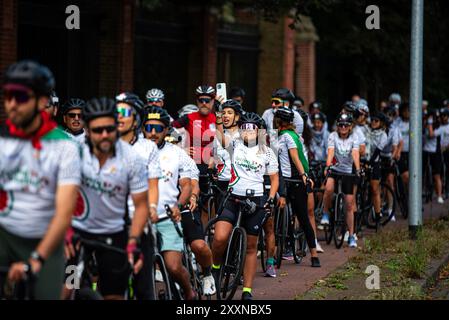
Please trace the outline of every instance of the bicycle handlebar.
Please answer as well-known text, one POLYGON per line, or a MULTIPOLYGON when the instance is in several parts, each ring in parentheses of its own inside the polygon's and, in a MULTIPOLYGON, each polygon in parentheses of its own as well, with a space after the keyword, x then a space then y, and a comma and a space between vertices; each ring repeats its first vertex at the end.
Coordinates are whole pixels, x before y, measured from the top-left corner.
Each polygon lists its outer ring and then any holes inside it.
MULTIPOLYGON (((179 236, 179 237, 183 238, 184 237, 182 232, 179 227, 177 223, 174 219, 173 217, 173 213, 169 205, 165 204, 164 208, 165 206, 166 213, 169 219, 172 221, 175 228, 179 236)), ((164 219, 161 221, 165 220, 167 219, 164 219)))

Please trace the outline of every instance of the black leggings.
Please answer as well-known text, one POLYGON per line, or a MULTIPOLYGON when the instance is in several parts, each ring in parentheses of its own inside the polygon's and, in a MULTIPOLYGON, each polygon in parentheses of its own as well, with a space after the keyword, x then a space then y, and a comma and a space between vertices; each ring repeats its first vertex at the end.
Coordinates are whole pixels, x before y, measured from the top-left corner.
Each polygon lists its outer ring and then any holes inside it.
POLYGON ((305 185, 301 182, 298 183, 289 183, 287 190, 287 196, 291 204, 292 210, 294 214, 296 214, 298 220, 305 233, 306 239, 310 250, 316 248, 315 235, 308 216, 308 211, 307 204, 308 196, 305 185))

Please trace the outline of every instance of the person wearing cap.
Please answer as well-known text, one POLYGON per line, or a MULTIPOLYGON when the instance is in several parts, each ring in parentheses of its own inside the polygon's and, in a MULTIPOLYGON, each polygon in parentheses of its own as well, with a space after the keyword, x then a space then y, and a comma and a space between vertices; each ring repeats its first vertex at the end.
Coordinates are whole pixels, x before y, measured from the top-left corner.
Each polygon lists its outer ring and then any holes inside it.
POLYGON ((4 104, 7 120, 0 128, 0 265, 9 267, 8 280, 14 283, 27 279, 35 280, 30 298, 56 300, 60 298, 64 272, 63 238, 70 224, 77 200, 76 196, 81 182, 80 146, 61 130, 45 110, 55 85, 55 80, 51 71, 46 67, 34 61, 22 60, 9 66, 4 73, 3 88, 4 104))

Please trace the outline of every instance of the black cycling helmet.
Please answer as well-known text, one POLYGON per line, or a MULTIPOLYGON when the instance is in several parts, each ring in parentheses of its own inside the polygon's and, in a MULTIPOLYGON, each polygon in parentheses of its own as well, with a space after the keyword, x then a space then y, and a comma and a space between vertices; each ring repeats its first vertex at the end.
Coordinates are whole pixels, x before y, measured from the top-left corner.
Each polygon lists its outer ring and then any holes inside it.
POLYGON ((336 120, 337 125, 342 124, 352 124, 353 122, 353 116, 351 114, 345 113, 340 113, 337 118, 337 122, 336 120))
POLYGON ((240 125, 246 123, 251 123, 256 124, 259 129, 261 129, 266 128, 266 124, 265 124, 263 119, 257 113, 251 112, 247 112, 241 116, 238 123, 240 125))
POLYGON ((240 97, 244 98, 246 94, 246 93, 242 88, 238 87, 232 87, 230 91, 230 97, 232 98, 236 97, 240 97))
POLYGON ((396 114, 396 109, 395 107, 390 105, 391 106, 386 107, 383 111, 384 114, 387 115, 395 116, 396 114))
POLYGON ((162 122, 166 127, 170 126, 170 116, 166 110, 166 109, 155 106, 145 107, 142 117, 143 119, 142 124, 149 120, 158 120, 162 122))
POLYGON ((303 120, 304 123, 307 123, 308 121, 308 117, 309 117, 307 112, 301 109, 297 109, 296 111, 297 111, 303 120))
POLYGON ((234 110, 236 114, 242 115, 244 112, 244 111, 240 103, 234 100, 227 100, 222 104, 221 109, 223 110, 226 108, 230 108, 234 110))
POLYGON ((304 102, 303 98, 298 95, 295 95, 295 98, 293 102, 293 105, 297 107, 300 107, 304 106, 304 102))
POLYGON ((311 120, 313 121, 315 120, 319 120, 323 122, 324 123, 326 118, 324 114, 322 112, 318 112, 320 113, 317 113, 311 116, 311 120))
POLYGON ((197 96, 208 96, 215 99, 216 93, 215 89, 212 86, 208 85, 201 85, 197 87, 195 92, 197 96))
POLYGON ((83 112, 86 105, 86 103, 84 100, 77 98, 71 98, 63 104, 61 112, 64 116, 68 111, 75 109, 81 109, 83 112))
POLYGON ((85 105, 83 116, 86 123, 90 122, 90 121, 100 117, 111 117, 117 120, 117 111, 116 102, 110 98, 103 97, 99 98, 94 98, 88 101, 85 105))
POLYGON ((443 108, 440 110, 440 115, 443 116, 443 115, 445 116, 449 116, 449 108, 447 107, 443 108))
POLYGON ((295 97, 295 96, 292 91, 287 88, 281 88, 274 90, 272 94, 272 98, 279 98, 285 101, 289 101, 291 105, 292 104, 293 104, 295 97))
POLYGON ((388 119, 385 115, 385 114, 381 112, 378 112, 371 114, 371 121, 375 119, 378 119, 381 123, 385 124, 388 123, 388 119))
POLYGON ((353 114, 356 112, 357 108, 355 103, 351 101, 347 101, 343 104, 342 109, 343 109, 347 112, 353 114))
POLYGON ((312 109, 316 108, 320 110, 322 109, 322 103, 318 101, 313 101, 313 102, 309 104, 309 110, 312 109))
POLYGON ((288 107, 283 106, 278 108, 277 109, 274 114, 275 119, 276 118, 279 118, 280 120, 288 123, 292 123, 294 118, 294 111, 292 110, 288 107))
POLYGON ((55 80, 51 71, 45 66, 30 60, 23 60, 9 66, 5 72, 4 79, 4 87, 8 87, 8 85, 21 85, 32 89, 36 96, 46 96, 50 97, 55 87, 55 80))

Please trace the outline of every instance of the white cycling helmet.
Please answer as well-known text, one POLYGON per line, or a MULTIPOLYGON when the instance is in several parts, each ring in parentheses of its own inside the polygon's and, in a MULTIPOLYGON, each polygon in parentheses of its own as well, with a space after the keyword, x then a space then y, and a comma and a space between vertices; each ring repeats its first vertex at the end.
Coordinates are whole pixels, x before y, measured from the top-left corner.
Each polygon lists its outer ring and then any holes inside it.
POLYGON ((164 100, 165 96, 163 91, 161 89, 155 88, 149 89, 146 95, 147 102, 153 101, 156 100, 164 100))
POLYGON ((184 106, 179 110, 178 111, 179 117, 182 117, 188 114, 190 114, 199 111, 199 109, 196 105, 190 104, 188 104, 184 106))
POLYGON ((356 103, 356 110, 361 111, 367 114, 369 114, 369 109, 367 101, 365 99, 361 99, 357 102, 356 103))

